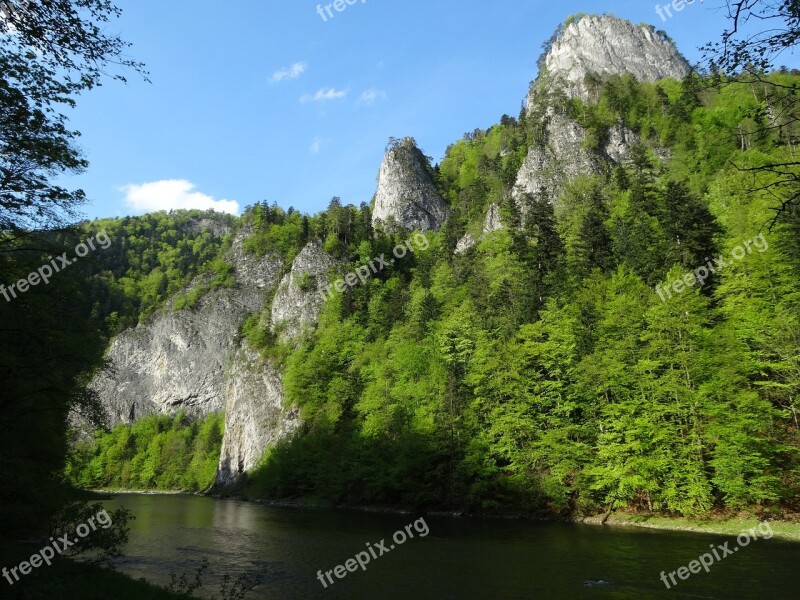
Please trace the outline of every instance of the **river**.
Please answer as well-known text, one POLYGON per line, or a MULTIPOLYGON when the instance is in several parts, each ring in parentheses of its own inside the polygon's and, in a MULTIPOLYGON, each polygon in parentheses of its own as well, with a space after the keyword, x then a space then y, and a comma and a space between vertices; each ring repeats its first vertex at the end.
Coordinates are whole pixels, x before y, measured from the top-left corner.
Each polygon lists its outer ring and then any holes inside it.
POLYGON ((218 591, 219 578, 224 574, 259 573, 263 583, 246 597, 253 600, 344 599, 478 599, 482 600, 579 599, 647 599, 651 598, 792 600, 800 598, 797 582, 800 544, 765 538, 756 530, 759 539, 739 548, 735 537, 642 529, 510 520, 477 520, 427 516, 365 513, 361 512, 272 507, 238 501, 186 496, 121 495, 104 503, 110 509, 125 505, 134 515, 129 543, 116 567, 128 575, 167 585, 171 573, 186 573, 189 578, 206 557, 210 565, 199 595, 209 597, 218 591), (720 560, 698 573, 681 580, 676 570, 727 542, 730 553, 717 549, 720 560), (347 560, 360 554, 363 570, 355 560, 346 565, 347 560), (669 591, 660 578, 661 571, 666 572, 669 591), (674 570, 675 586, 667 578, 674 570))

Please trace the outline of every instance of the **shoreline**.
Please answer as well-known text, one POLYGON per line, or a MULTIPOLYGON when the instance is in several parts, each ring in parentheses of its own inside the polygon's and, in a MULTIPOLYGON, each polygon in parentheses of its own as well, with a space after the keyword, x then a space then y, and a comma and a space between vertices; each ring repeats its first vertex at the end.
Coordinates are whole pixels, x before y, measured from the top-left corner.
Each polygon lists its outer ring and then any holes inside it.
MULTIPOLYGON (((800 542, 800 521, 782 519, 762 519, 752 516, 731 516, 711 518, 704 518, 670 517, 659 515, 636 514, 630 513, 615 513, 606 521, 605 526, 624 527, 632 527, 665 531, 676 531, 731 536, 735 536, 756 526, 761 522, 768 522, 774 533, 772 538, 790 542, 800 542)), ((575 520, 575 522, 589 525, 602 526, 603 515, 598 515, 575 520)))
MULTIPOLYGON (((583 517, 549 518, 521 513, 489 514, 474 514, 461 511, 427 510, 423 514, 438 517, 469 519, 527 520, 533 522, 553 522, 570 523, 602 527, 629 527, 667 531, 676 531, 731 536, 735 536, 767 520, 774 531, 773 539, 800 543, 800 521, 783 516, 775 519, 760 519, 751 515, 737 515, 696 518, 668 516, 653 514, 615 512, 603 523, 604 514, 583 517)), ((255 498, 237 494, 204 493, 175 491, 131 490, 91 490, 91 493, 109 495, 188 496, 213 498, 219 500, 235 500, 279 508, 355 511, 369 513, 407 515, 421 512, 403 507, 379 506, 338 506, 312 499, 288 500, 275 500, 255 498)))

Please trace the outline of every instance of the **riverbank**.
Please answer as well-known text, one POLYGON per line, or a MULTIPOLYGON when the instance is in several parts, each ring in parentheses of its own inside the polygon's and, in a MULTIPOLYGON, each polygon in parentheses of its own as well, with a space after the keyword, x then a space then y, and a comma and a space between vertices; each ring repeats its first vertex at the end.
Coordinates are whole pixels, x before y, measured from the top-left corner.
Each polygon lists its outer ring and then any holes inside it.
MULTIPOLYGON (((635 513, 615 512, 603 523, 604 515, 558 519, 546 519, 525 513, 478 514, 441 510, 425 510, 426 515, 456 518, 495 519, 507 520, 512 519, 548 521, 559 520, 597 526, 637 527, 642 528, 735 536, 758 525, 760 520, 753 516, 716 516, 705 518, 692 518, 635 513)), ((206 496, 218 499, 230 499, 284 508, 325 509, 394 514, 418 514, 416 510, 395 506, 349 506, 335 505, 313 497, 288 500, 276 500, 260 498, 241 493, 226 493, 218 489, 206 494, 170 491, 92 490, 99 495, 181 495, 206 496)), ((794 518, 779 517, 767 519, 774 533, 774 538, 800 543, 800 515, 793 515, 794 518)))
MULTIPOLYGON (((27 575, 22 575, 19 581, 14 581, 13 575, 8 574, 14 582, 11 586, 4 577, 0 582, 0 597, 7 598, 76 600, 140 600, 144 598, 151 600, 177 600, 183 597, 151 584, 131 578, 114 570, 62 558, 53 561, 50 566, 44 565, 34 569, 27 575)), ((40 545, 7 539, 0 539, 0 568, 5 567, 9 571, 38 552, 40 545)))
MULTIPOLYGON (((757 527, 760 521, 754 517, 745 517, 741 516, 691 519, 684 517, 668 517, 656 515, 649 515, 622 513, 613 513, 606 522, 605 526, 633 527, 715 534, 735 536, 752 528, 757 527)), ((773 538, 796 542, 800 542, 800 521, 792 520, 763 519, 768 522, 774 533, 773 538)), ((604 514, 577 520, 579 522, 592 525, 603 526, 602 522, 604 514)))
MULTIPOLYGON (((615 512, 603 524, 604 514, 587 517, 579 517, 560 519, 548 519, 524 513, 478 514, 440 510, 426 510, 425 515, 459 518, 492 519, 517 519, 537 521, 554 521, 559 520, 597 526, 609 526, 632 527, 736 536, 742 532, 758 526, 759 522, 767 519, 774 533, 774 538, 800 543, 800 515, 793 515, 792 518, 778 517, 759 519, 754 516, 734 516, 718 515, 706 518, 692 518, 635 513, 615 512)), ((258 503, 269 506, 295 508, 330 509, 397 514, 415 514, 419 512, 407 508, 387 506, 338 506, 313 498, 307 498, 288 500, 274 500, 252 497, 245 494, 226 495, 218 490, 210 496, 217 498, 228 498, 258 503)))

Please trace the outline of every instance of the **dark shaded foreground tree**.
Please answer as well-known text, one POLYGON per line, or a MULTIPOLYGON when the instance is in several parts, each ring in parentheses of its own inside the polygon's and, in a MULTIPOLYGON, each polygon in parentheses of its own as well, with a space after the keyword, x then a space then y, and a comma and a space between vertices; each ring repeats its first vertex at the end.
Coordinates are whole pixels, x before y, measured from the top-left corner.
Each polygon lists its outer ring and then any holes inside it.
POLYGON ((85 195, 82 190, 69 190, 55 183, 53 176, 80 172, 89 165, 75 144, 80 133, 69 129, 64 110, 75 105, 75 95, 99 85, 107 77, 124 81, 124 76, 112 69, 134 70, 146 76, 141 65, 124 56, 128 44, 118 37, 106 34, 106 24, 120 15, 120 10, 108 0, 39 0, 30 3, 11 0, 3 3, 4 9, 0 16, 0 232, 53 228, 67 224, 76 214, 76 207, 84 201, 85 195))
MULTIPOLYGON (((106 340, 100 333, 100 323, 93 319, 85 282, 90 272, 90 261, 76 263, 54 276, 49 285, 42 283, 12 298, 8 285, 26 277, 78 236, 61 234, 40 239, 42 250, 53 250, 44 256, 34 250, 25 250, 13 255, 0 253, 3 279, 10 302, 0 295, 0 443, 0 467, 3 473, 0 501, 3 517, 0 532, 28 532, 39 527, 71 497, 60 476, 67 451, 67 428, 71 414, 81 414, 96 426, 102 426, 102 415, 95 397, 84 388, 94 372, 102 363, 106 340)), ((6 243, 2 247, 5 251, 12 246, 6 243)))
POLYGON ((84 259, 55 275, 47 286, 43 282, 16 297, 6 289, 64 252, 71 254, 79 240, 77 233, 66 228, 77 216, 76 210, 85 197, 81 190, 69 190, 55 182, 57 177, 82 171, 88 164, 75 143, 79 133, 69 129, 64 111, 75 104, 75 95, 101 84, 103 78, 125 79, 113 70, 133 70, 147 77, 140 65, 123 56, 128 45, 118 37, 106 33, 108 23, 119 16, 120 10, 107 0, 39 0, 35 2, 4 1, 0 21, 0 280, 8 297, 0 297, 0 460, 4 480, 0 490, 1 532, 28 532, 42 525, 72 499, 60 479, 67 447, 67 425, 71 412, 81 412, 96 424, 100 419, 97 402, 84 388, 94 370, 100 366, 105 342, 92 315, 84 285, 91 259, 84 259))

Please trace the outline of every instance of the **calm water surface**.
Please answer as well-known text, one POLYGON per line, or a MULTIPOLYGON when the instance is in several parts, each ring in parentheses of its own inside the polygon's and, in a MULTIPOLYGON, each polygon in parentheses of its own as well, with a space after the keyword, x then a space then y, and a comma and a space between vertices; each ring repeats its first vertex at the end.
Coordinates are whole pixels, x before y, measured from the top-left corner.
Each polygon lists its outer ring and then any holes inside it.
POLYGON ((760 539, 711 567, 710 575, 702 571, 668 591, 658 577, 661 571, 672 571, 705 553, 711 543, 736 545, 734 537, 595 526, 424 517, 431 533, 409 540, 355 572, 325 589, 317 578, 317 570, 330 570, 383 538, 388 549, 394 532, 413 522, 415 516, 268 507, 244 502, 195 497, 122 495, 105 503, 109 509, 124 505, 135 515, 125 556, 116 567, 127 574, 161 584, 169 583, 170 573, 192 573, 206 557, 211 563, 205 594, 217 592, 218 576, 260 571, 265 583, 247 597, 255 600, 336 599, 525 599, 645 599, 649 598, 799 600, 800 544, 760 539))

